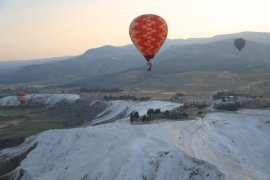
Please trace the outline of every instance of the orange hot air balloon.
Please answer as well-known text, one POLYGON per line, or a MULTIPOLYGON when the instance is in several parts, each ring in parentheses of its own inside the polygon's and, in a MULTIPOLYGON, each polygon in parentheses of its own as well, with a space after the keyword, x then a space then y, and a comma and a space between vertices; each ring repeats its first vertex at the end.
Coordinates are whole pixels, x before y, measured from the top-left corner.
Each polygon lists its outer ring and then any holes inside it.
POLYGON ((24 104, 25 103, 27 94, 23 92, 21 92, 17 94, 17 100, 22 104, 24 104))
POLYGON ((131 22, 129 30, 129 34, 132 41, 139 51, 140 51, 147 61, 148 72, 152 69, 152 65, 151 61, 162 46, 166 39, 168 32, 168 28, 167 24, 165 20, 159 16, 151 14, 145 14, 147 15, 142 15, 136 18, 131 22))

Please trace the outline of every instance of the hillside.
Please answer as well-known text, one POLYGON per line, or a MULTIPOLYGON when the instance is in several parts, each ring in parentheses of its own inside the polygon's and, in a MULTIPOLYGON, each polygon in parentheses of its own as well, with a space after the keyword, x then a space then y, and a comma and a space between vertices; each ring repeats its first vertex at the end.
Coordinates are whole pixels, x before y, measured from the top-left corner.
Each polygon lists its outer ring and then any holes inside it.
MULTIPOLYGON (((80 99, 80 95, 74 94, 30 94, 26 96, 27 102, 27 103, 31 105, 39 104, 42 105, 49 107, 53 107, 54 106, 58 103, 62 102, 69 103, 73 103, 77 100, 80 99)), ((6 96, 8 97, 1 98, 0 101, 0 107, 15 107, 20 106, 20 102, 18 100, 16 96, 6 96)))
POLYGON ((188 45, 180 45, 172 47, 160 54, 158 59, 154 63, 153 70, 149 73, 145 71, 145 67, 140 67, 127 70, 120 73, 116 73, 108 75, 90 76, 66 84, 64 87, 86 86, 91 87, 111 87, 161 89, 187 89, 187 90, 199 88, 199 90, 215 90, 224 88, 229 89, 233 87, 238 88, 246 88, 246 87, 269 81, 270 69, 270 52, 268 51, 270 45, 266 44, 249 41, 244 50, 240 53, 234 49, 232 45, 233 39, 229 39, 206 44, 188 45))
POLYGON ((141 55, 133 45, 121 46, 122 47, 106 46, 88 50, 83 54, 63 61, 38 65, 31 65, 22 68, 0 82, 5 83, 28 83, 54 85, 67 85, 68 87, 81 86, 94 86, 109 87, 114 86, 129 87, 133 85, 137 87, 162 88, 174 88, 176 84, 183 84, 182 79, 186 80, 189 79, 189 85, 197 84, 199 82, 206 84, 210 81, 221 81, 216 77, 225 77, 224 84, 235 82, 240 83, 244 80, 257 76, 264 75, 269 72, 269 60, 270 34, 266 33, 245 32, 234 34, 216 36, 212 38, 192 39, 182 40, 184 39, 167 40, 154 62, 153 72, 149 73, 145 73, 145 61, 141 55), (233 41, 235 37, 243 37, 247 39, 247 45, 241 53, 237 52, 233 45, 233 41))
POLYGON ((105 46, 100 48, 92 49, 87 51, 83 54, 79 56, 69 59, 63 62, 58 62, 39 65, 32 65, 24 67, 19 70, 15 73, 10 76, 6 81, 6 83, 21 83, 36 82, 40 84, 59 84, 87 76, 91 76, 95 75, 106 74, 117 72, 133 67, 141 66, 144 62, 142 58, 136 51, 138 51, 134 47, 130 46, 117 47, 109 46, 105 46))
POLYGON ((4 61, 0 61, 0 81, 3 81, 3 83, 6 79, 8 77, 17 71, 27 66, 34 65, 39 65, 43 64, 52 63, 58 62, 66 60, 70 58, 72 58, 72 56, 66 56, 64 57, 46 58, 42 59, 24 60, 16 60, 4 61))

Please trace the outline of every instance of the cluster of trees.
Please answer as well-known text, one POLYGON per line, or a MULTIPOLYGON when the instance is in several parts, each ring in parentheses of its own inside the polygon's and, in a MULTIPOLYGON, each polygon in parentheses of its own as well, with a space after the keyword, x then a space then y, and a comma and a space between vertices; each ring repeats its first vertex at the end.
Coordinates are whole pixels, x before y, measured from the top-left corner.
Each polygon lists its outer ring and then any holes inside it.
POLYGON ((201 109, 205 108, 209 106, 206 102, 201 103, 195 102, 194 102, 187 104, 187 103, 180 107, 180 109, 181 109, 196 108, 201 109))
POLYGON ((149 110, 148 108, 147 115, 146 117, 142 117, 143 119, 142 118, 143 122, 145 120, 152 120, 152 114, 160 114, 161 112, 161 110, 159 109, 154 109, 150 108, 149 110))
POLYGON ((132 112, 130 115, 130 121, 132 122, 137 120, 143 121, 141 122, 150 121, 156 119, 185 119, 189 117, 189 114, 186 112, 177 111, 173 111, 171 112, 167 110, 164 112, 163 112, 159 109, 154 109, 150 108, 152 109, 148 109, 147 114, 142 116, 141 119, 138 112, 132 112))
POLYGON ((175 96, 181 97, 185 96, 183 93, 179 92, 175 94, 177 95, 175 96))
POLYGON ((151 99, 150 97, 146 97, 136 98, 138 97, 128 95, 116 96, 108 95, 110 96, 105 96, 104 95, 103 100, 134 100, 134 101, 138 100, 142 101, 146 101, 151 99))
POLYGON ((147 115, 155 114, 157 114, 161 113, 161 110, 159 109, 154 109, 150 108, 149 110, 148 108, 147 115))
POLYGON ((150 120, 157 118, 175 119, 188 118, 189 116, 189 114, 185 112, 171 112, 167 110, 165 112, 161 112, 161 110, 159 109, 149 109, 147 112, 147 116, 144 118, 145 117, 141 117, 145 119, 141 119, 144 121, 145 120, 150 120), (154 118, 153 117, 154 115, 154 118))
POLYGON ((169 116, 170 119, 182 119, 190 117, 189 116, 189 114, 185 112, 176 112, 178 113, 173 113, 170 115, 169 116))
POLYGON ((231 95, 235 93, 231 92, 221 91, 223 92, 218 91, 217 94, 215 94, 212 96, 214 100, 221 99, 225 97, 226 96, 233 96, 231 95))
POLYGON ((174 101, 172 100, 178 100, 185 96, 183 93, 180 92, 176 93, 173 97, 172 96, 170 100, 174 101))
POLYGON ((222 103, 222 104, 215 105, 215 107, 214 108, 219 110, 234 111, 238 111, 236 110, 240 109, 241 105, 238 103, 225 103, 227 104, 222 103))
POLYGON ((62 93, 72 93, 72 91, 70 90, 62 90, 62 93))
POLYGON ((117 88, 112 88, 108 89, 104 88, 97 88, 91 89, 83 87, 81 87, 80 90, 80 92, 85 93, 101 92, 104 93, 111 93, 120 92, 124 90, 117 88))
POLYGON ((147 116, 143 117, 142 116, 142 121, 146 120, 150 120, 149 121, 153 119, 163 118, 168 119, 179 119, 183 118, 182 119, 190 117, 189 116, 189 114, 185 112, 175 111, 169 112, 171 111, 166 110, 165 112, 161 112, 160 109, 149 109, 147 112, 147 116))
POLYGON ((232 96, 236 97, 238 96, 247 97, 251 97, 250 95, 242 93, 237 93, 233 91, 218 91, 217 94, 215 94, 212 96, 214 100, 221 99, 223 99, 225 97, 232 96))
MULTIPOLYGON (((151 109, 153 108, 149 109, 148 108, 147 115, 142 116, 142 119, 140 119, 144 122, 145 121, 151 121, 152 119, 152 115, 154 114, 158 115, 156 114, 160 114, 162 113, 160 109, 151 109)), ((138 120, 140 117, 139 118, 139 113, 135 111, 136 112, 132 112, 130 115, 130 121, 133 122, 134 120, 138 120)), ((162 114, 169 114, 169 111, 166 111, 162 114)))
POLYGON ((150 121, 151 119, 151 117, 149 116, 144 115, 143 117, 142 115, 142 119, 143 123, 145 121, 150 121))
POLYGON ((244 93, 237 93, 233 91, 218 91, 217 93, 212 96, 214 100, 223 99, 226 97, 231 96, 237 97, 241 97, 256 98, 262 98, 262 96, 256 96, 244 93))

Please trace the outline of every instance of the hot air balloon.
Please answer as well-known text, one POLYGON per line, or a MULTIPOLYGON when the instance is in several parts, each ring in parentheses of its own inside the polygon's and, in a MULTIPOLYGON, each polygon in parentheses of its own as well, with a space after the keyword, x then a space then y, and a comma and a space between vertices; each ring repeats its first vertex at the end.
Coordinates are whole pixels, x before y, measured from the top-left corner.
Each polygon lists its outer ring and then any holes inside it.
POLYGON ((17 94, 17 99, 21 104, 21 105, 25 103, 27 94, 23 92, 21 92, 17 94))
POLYGON ((245 39, 241 38, 237 38, 236 40, 235 38, 234 44, 236 48, 237 48, 239 52, 243 49, 246 44, 246 43, 245 39))
POLYGON ((165 41, 168 33, 168 28, 167 24, 165 20, 159 16, 152 14, 146 14, 138 17, 133 20, 130 25, 129 30, 129 34, 132 41, 137 48, 145 58, 147 62, 147 70, 150 71, 152 67, 151 59, 152 60, 153 59, 160 49, 165 41))

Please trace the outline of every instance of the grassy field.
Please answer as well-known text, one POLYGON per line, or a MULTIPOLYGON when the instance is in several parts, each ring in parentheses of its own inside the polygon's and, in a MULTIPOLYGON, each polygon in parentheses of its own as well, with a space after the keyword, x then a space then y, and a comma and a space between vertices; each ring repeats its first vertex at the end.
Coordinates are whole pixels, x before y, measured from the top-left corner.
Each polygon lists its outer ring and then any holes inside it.
POLYGON ((0 122, 10 121, 11 120, 16 119, 29 118, 29 114, 31 114, 31 111, 29 110, 24 110, 8 109, 4 109, 2 110, 1 108, 0 115, 0 122))
POLYGON ((64 128, 65 126, 66 125, 62 122, 54 121, 25 121, 15 126, 13 126, 9 129, 12 131, 22 131, 32 129, 30 130, 37 131, 41 131, 51 129, 64 128))
POLYGON ((25 138, 43 131, 53 129, 59 129, 77 127, 82 125, 95 118, 96 115, 105 109, 106 105, 101 103, 93 106, 89 106, 89 101, 79 101, 71 105, 65 104, 58 105, 53 108, 49 109, 45 107, 39 107, 35 108, 31 107, 19 108, 5 108, 0 110, 0 150, 9 147, 20 144, 25 138))
POLYGON ((64 121, 61 121, 53 119, 49 120, 46 114, 42 113, 40 113, 41 109, 21 109, 12 108, 8 109, 1 109, 0 114, 0 149, 1 149, 19 144, 27 137, 38 133, 42 131, 51 129, 60 128, 65 128, 66 125, 64 121))

